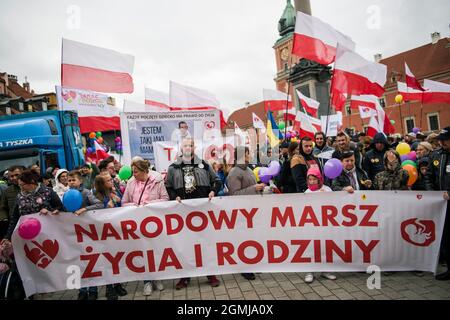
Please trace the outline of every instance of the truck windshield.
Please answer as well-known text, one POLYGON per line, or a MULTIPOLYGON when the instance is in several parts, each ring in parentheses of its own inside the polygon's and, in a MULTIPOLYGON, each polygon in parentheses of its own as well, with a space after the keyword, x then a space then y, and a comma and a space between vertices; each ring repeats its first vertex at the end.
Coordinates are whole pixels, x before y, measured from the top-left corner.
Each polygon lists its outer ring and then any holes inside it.
POLYGON ((34 164, 39 163, 39 155, 35 156, 32 156, 20 158, 3 160, 0 160, 0 171, 6 170, 10 167, 14 165, 20 165, 24 166, 28 168, 30 166, 34 164))

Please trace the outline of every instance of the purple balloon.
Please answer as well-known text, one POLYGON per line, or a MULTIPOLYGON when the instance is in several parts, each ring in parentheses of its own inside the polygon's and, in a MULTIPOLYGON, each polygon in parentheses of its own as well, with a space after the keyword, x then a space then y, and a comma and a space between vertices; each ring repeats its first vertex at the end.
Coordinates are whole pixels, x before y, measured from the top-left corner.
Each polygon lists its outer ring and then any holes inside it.
POLYGON ((333 179, 339 176, 341 173, 343 169, 343 166, 341 162, 337 159, 329 159, 324 166, 324 170, 325 176, 331 179, 333 179))
POLYGON ((260 167, 259 174, 260 179, 262 176, 269 175, 269 169, 266 167, 260 167))
POLYGON ((409 160, 409 158, 407 154, 405 155, 400 156, 401 160, 401 162, 403 162, 407 160, 409 160))
POLYGON ((420 132, 420 128, 416 127, 414 127, 412 131, 414 132, 412 133, 418 134, 416 133, 420 132))
POLYGON ((260 176, 260 180, 262 183, 269 184, 272 177, 271 175, 262 175, 264 176, 260 176))
POLYGON ((289 133, 286 133, 286 139, 290 139, 291 137, 291 133, 287 132, 289 133))
POLYGON ((268 168, 268 174, 272 175, 273 176, 277 176, 279 173, 281 169, 280 163, 277 161, 271 161, 268 168))
POLYGON ((416 161, 416 152, 414 151, 412 151, 405 156, 407 156, 409 160, 416 161))

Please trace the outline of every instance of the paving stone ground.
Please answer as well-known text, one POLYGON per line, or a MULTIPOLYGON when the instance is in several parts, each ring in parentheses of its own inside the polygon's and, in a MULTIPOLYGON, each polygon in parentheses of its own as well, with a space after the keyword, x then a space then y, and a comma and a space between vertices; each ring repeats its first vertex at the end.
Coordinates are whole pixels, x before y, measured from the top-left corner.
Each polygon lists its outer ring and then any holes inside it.
MULTIPOLYGON (((219 276, 221 283, 219 287, 211 288, 207 281, 206 277, 192 278, 189 287, 181 290, 174 290, 177 280, 164 280, 165 291, 154 291, 151 296, 143 296, 143 282, 130 282, 123 285, 129 293, 120 300, 279 300, 411 300, 450 300, 450 281, 436 281, 433 274, 427 273, 420 277, 411 272, 397 272, 390 275, 381 274, 381 289, 368 289, 367 282, 369 274, 363 273, 336 273, 337 279, 334 281, 323 278, 318 272, 314 282, 310 284, 304 283, 304 273, 258 273, 254 281, 248 281, 239 274, 231 274, 219 276)), ((68 290, 38 295, 37 299, 50 300, 77 300, 78 290, 68 290)), ((101 286, 99 290, 99 300, 105 300, 105 287, 101 286)), ((438 271, 441 272, 445 270, 441 266, 438 271)))

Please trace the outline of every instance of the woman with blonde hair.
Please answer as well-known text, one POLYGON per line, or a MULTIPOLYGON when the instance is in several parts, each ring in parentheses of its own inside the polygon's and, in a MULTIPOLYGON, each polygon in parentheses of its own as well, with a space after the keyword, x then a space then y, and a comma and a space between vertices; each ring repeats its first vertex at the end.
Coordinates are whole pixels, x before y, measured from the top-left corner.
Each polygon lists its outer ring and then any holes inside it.
MULTIPOLYGON (((139 157, 134 157, 131 166, 134 179, 130 179, 127 184, 122 200, 122 206, 140 206, 155 202, 166 201, 170 200, 166 189, 162 175, 158 172, 149 170, 150 166, 150 162, 139 157)), ((164 290, 163 283, 159 280, 152 281, 148 280, 144 282, 144 286, 143 295, 151 295, 153 291, 153 285, 160 291, 164 290)))

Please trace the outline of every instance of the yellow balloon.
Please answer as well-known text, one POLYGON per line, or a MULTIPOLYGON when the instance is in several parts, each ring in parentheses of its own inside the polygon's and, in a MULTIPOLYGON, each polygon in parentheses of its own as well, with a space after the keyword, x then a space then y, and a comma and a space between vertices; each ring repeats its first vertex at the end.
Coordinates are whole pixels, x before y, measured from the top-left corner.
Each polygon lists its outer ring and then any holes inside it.
POLYGON ((400 155, 401 156, 407 154, 411 151, 409 144, 402 142, 397 145, 396 150, 400 155))
POLYGON ((255 175, 256 181, 259 181, 259 173, 260 167, 256 167, 253 171, 254 175, 255 175))
POLYGON ((403 96, 400 94, 399 94, 395 96, 395 102, 399 104, 403 102, 403 96))

